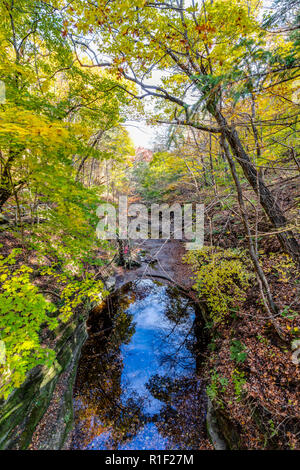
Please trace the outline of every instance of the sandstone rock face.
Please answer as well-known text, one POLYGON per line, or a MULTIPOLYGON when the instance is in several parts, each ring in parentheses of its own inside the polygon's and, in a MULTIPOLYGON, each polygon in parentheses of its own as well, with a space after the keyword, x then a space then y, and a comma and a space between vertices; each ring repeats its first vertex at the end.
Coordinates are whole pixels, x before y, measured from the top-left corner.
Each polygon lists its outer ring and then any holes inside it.
POLYGON ((55 362, 51 368, 36 367, 29 373, 25 382, 9 396, 7 400, 0 402, 0 450, 9 449, 20 450, 27 449, 31 443, 36 428, 47 411, 52 398, 55 387, 62 374, 65 374, 66 380, 61 394, 55 419, 48 434, 41 439, 41 443, 36 444, 35 448, 56 450, 62 448, 67 440, 73 424, 73 411, 72 390, 82 346, 87 338, 86 323, 86 315, 81 314, 67 324, 63 325, 56 331, 54 348, 57 354, 55 362))

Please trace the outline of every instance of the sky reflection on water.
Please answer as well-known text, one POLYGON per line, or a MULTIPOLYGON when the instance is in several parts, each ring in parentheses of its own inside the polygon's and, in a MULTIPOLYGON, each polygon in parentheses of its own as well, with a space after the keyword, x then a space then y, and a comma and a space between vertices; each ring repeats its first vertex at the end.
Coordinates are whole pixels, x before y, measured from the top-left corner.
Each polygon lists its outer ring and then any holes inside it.
POLYGON ((193 304, 174 288, 149 280, 144 280, 123 288, 113 300, 113 328, 107 338, 99 334, 103 312, 92 315, 89 321, 90 336, 82 352, 74 394, 75 422, 75 434, 73 448, 106 450, 107 449, 131 450, 148 449, 154 450, 175 449, 196 449, 202 434, 204 411, 204 396, 201 383, 196 374, 196 365, 197 343, 194 336, 195 312, 193 304), (194 417, 191 422, 191 411, 194 417))

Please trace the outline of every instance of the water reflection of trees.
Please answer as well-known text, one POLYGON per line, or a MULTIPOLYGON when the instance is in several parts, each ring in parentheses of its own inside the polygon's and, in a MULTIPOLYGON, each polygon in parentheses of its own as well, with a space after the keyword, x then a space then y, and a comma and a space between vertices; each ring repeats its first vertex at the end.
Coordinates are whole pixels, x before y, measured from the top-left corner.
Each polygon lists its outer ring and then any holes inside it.
POLYGON ((169 449, 190 449, 194 450, 199 449, 201 442, 205 436, 205 419, 206 397, 203 384, 194 374, 191 376, 185 376, 178 378, 173 378, 166 376, 153 375, 147 384, 147 387, 153 397, 158 399, 164 404, 160 413, 153 417, 158 430, 163 437, 168 439, 169 445, 169 449))
POLYGON ((171 334, 176 335, 176 330, 180 329, 181 340, 173 351, 162 356, 164 367, 168 366, 169 372, 162 376, 158 374, 151 377, 146 386, 152 396, 164 403, 160 413, 152 418, 158 430, 163 437, 168 439, 170 449, 198 449, 205 435, 206 429, 205 422, 206 397, 203 384, 197 376, 197 372, 201 362, 201 354, 205 339, 203 335, 203 321, 200 314, 197 310, 195 316, 195 306, 189 298, 183 297, 179 290, 167 286, 166 293, 168 300, 165 315, 173 326, 171 331, 167 334, 161 333, 161 341, 169 341, 171 334), (171 375, 177 365, 187 373, 177 378, 171 375), (191 356, 194 360, 194 371, 189 370, 191 356), (184 348, 185 355, 179 353, 184 348), (194 322, 188 322, 192 317, 194 322))
POLYGON ((191 313, 192 307, 192 303, 190 299, 186 297, 183 297, 181 292, 176 288, 170 286, 166 286, 165 293, 169 301, 166 303, 165 314, 166 318, 175 325, 183 325, 189 317, 191 313))
POLYGON ((170 353, 162 355, 161 362, 173 369, 177 366, 184 368, 188 368, 192 357, 197 372, 200 368, 202 360, 202 353, 207 340, 205 336, 204 323, 201 313, 193 301, 189 298, 184 296, 180 290, 167 285, 165 293, 168 299, 166 304, 165 315, 168 320, 172 325, 172 329, 166 334, 162 331, 160 337, 160 342, 165 343, 172 342, 172 340, 177 343, 173 349, 170 348, 170 353), (181 353, 183 349, 186 351, 186 358, 181 353), (178 343, 178 334, 181 338, 178 343))
MULTIPOLYGON (((179 377, 171 376, 179 356, 176 350, 162 356, 164 375, 153 375, 146 385, 151 395, 163 404, 161 411, 154 416, 144 415, 146 397, 135 395, 127 396, 126 401, 122 395, 121 379, 123 368, 121 345, 129 343, 135 331, 133 317, 127 310, 134 301, 145 298, 145 293, 134 289, 129 293, 123 292, 117 297, 110 299, 110 306, 100 315, 114 311, 111 328, 104 328, 107 334, 99 334, 99 330, 104 329, 95 316, 90 318, 90 336, 83 350, 75 388, 76 427, 74 441, 74 448, 86 448, 94 439, 96 448, 118 449, 131 440, 143 428, 146 423, 153 422, 161 435, 169 440, 169 448, 197 449, 203 437, 203 427, 205 398, 200 381, 196 379, 195 366, 179 377)), ((192 354, 197 357, 199 345, 195 339, 194 332, 197 327, 197 318, 192 322, 188 321, 194 311, 189 300, 182 297, 180 293, 172 288, 163 289, 164 302, 166 306, 165 315, 172 327, 160 337, 160 341, 169 341, 171 336, 177 334, 177 328, 180 328, 182 344, 190 358, 192 354)))
POLYGON ((83 349, 75 387, 75 404, 76 414, 74 447, 86 448, 93 439, 102 435, 107 435, 106 448, 114 448, 121 442, 125 441, 135 435, 138 429, 143 426, 142 405, 138 400, 128 399, 127 403, 122 403, 121 396, 122 392, 121 383, 121 376, 123 368, 123 363, 120 351, 121 344, 128 344, 135 331, 132 315, 125 313, 131 303, 135 301, 134 295, 122 295, 122 299, 110 298, 110 308, 106 307, 101 313, 101 319, 106 316, 112 308, 114 312, 112 328, 110 333, 105 335, 99 335, 97 329, 109 330, 96 320, 95 315, 91 315, 89 322, 91 326, 89 339, 83 349))

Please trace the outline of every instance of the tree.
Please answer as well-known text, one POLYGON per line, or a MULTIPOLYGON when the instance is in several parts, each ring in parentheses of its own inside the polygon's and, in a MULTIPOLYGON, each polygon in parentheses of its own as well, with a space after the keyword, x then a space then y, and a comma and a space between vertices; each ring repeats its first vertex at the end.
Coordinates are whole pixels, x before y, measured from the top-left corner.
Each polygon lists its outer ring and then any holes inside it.
MULTIPOLYGON (((220 136, 228 143, 237 164, 241 166, 243 173, 254 191, 271 222, 284 249, 295 258, 299 259, 299 247, 282 210, 253 163, 252 153, 246 150, 242 137, 244 123, 233 119, 236 103, 252 96, 257 97, 266 90, 271 89, 276 92, 278 86, 297 77, 298 60, 292 43, 282 41, 281 37, 273 38, 269 46, 270 37, 260 26, 258 19, 259 10, 255 6, 256 2, 235 0, 230 2, 221 0, 197 2, 192 1, 188 6, 184 0, 173 0, 166 2, 153 2, 142 0, 130 2, 100 1, 88 6, 79 1, 73 3, 68 20, 68 34, 74 39, 74 47, 86 52, 90 49, 87 44, 83 45, 76 38, 90 27, 95 35, 94 42, 98 41, 99 46, 93 57, 95 67, 111 67, 121 77, 138 85, 142 93, 134 96, 139 99, 151 96, 165 101, 164 122, 191 127, 220 136), (155 69, 164 74, 160 86, 150 81, 155 69), (113 57, 111 61, 101 60, 104 55, 113 57), (74 28, 76 14, 79 20, 74 28)), ((271 121, 262 125, 285 125, 286 118, 279 118, 276 123, 276 112, 271 121)), ((255 124, 251 129, 255 135, 255 124)), ((298 118, 293 116, 292 123, 298 118)))
POLYGON ((96 211, 104 191, 104 184, 89 184, 89 179, 76 177, 90 161, 102 162, 108 159, 125 160, 131 148, 128 136, 123 133, 124 148, 110 145, 92 145, 97 135, 112 141, 112 134, 119 135, 122 122, 121 112, 127 108, 128 96, 115 78, 105 71, 81 66, 63 32, 64 20, 58 9, 53 8, 54 2, 12 0, 1 2, 0 49, 0 78, 6 85, 6 100, 0 107, 0 208, 9 218, 8 234, 12 244, 17 244, 20 237, 22 248, 16 257, 1 257, 1 284, 0 288, 1 306, 0 335, 6 346, 7 362, 2 368, 8 379, 0 392, 5 396, 24 381, 27 372, 37 364, 49 365, 54 359, 54 351, 41 347, 39 335, 41 325, 52 327, 71 318, 77 307, 87 299, 99 299, 99 294, 106 295, 103 283, 96 278, 95 270, 104 263, 96 255, 100 247, 109 249, 108 244, 97 239, 96 230, 97 220, 96 211), (36 286, 36 278, 43 279, 44 275, 55 286, 48 290, 45 285, 36 286), (38 262, 33 267, 27 260, 32 252, 38 262))

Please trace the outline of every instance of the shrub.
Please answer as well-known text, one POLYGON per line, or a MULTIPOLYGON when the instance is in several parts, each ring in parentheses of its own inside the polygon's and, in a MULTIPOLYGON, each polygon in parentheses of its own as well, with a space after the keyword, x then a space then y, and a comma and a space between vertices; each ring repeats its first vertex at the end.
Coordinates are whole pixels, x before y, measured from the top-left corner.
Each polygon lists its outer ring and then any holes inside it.
POLYGON ((245 345, 238 340, 232 340, 232 344, 230 348, 230 355, 231 359, 236 361, 238 363, 243 363, 245 360, 247 356, 246 349, 245 345))
MULTIPOLYGON (((218 398, 219 395, 225 392, 228 385, 228 380, 226 377, 220 376, 214 369, 211 374, 210 380, 210 384, 207 387, 206 391, 209 398, 213 401, 219 401, 218 398)), ((218 403, 221 405, 221 402, 218 403)))
POLYGON ((79 280, 65 273, 59 273, 52 267, 41 268, 40 272, 44 275, 52 277, 61 288, 59 305, 55 305, 49 301, 45 297, 31 281, 32 269, 24 265, 16 266, 16 257, 22 250, 13 250, 11 254, 5 258, 0 255, 0 345, 4 351, 0 350, 0 397, 6 398, 12 391, 23 383, 28 372, 37 365, 51 366, 55 359, 55 351, 40 343, 40 332, 42 327, 53 330, 58 326, 59 321, 66 322, 70 319, 78 305, 88 298, 92 301, 99 300, 99 293, 103 298, 108 294, 103 288, 103 282, 93 280, 92 275, 86 274, 84 279, 79 280))
POLYGON ((228 249, 224 250, 220 248, 212 247, 204 247, 200 250, 191 251, 183 258, 186 263, 190 264, 195 274, 196 282, 194 286, 200 296, 206 299, 207 303, 210 308, 210 314, 211 318, 215 324, 221 322, 227 312, 241 302, 245 300, 245 292, 253 275, 249 269, 244 252, 238 250, 228 249))
POLYGON ((50 313, 55 311, 56 307, 52 303, 47 301, 44 297, 30 281, 30 274, 32 270, 28 267, 23 265, 11 272, 11 268, 15 261, 16 249, 6 258, 0 257, 0 280, 1 284, 0 299, 0 335, 5 347, 5 358, 0 365, 0 396, 6 398, 13 389, 20 386, 24 382, 27 371, 40 364, 51 365, 56 357, 53 350, 44 347, 40 344, 39 333, 42 323, 53 329, 57 326, 57 319, 48 317, 50 313))
POLYGON ((234 387, 235 394, 238 401, 240 401, 242 398, 245 391, 244 388, 244 386, 246 383, 245 373, 235 369, 232 373, 232 379, 234 387))

